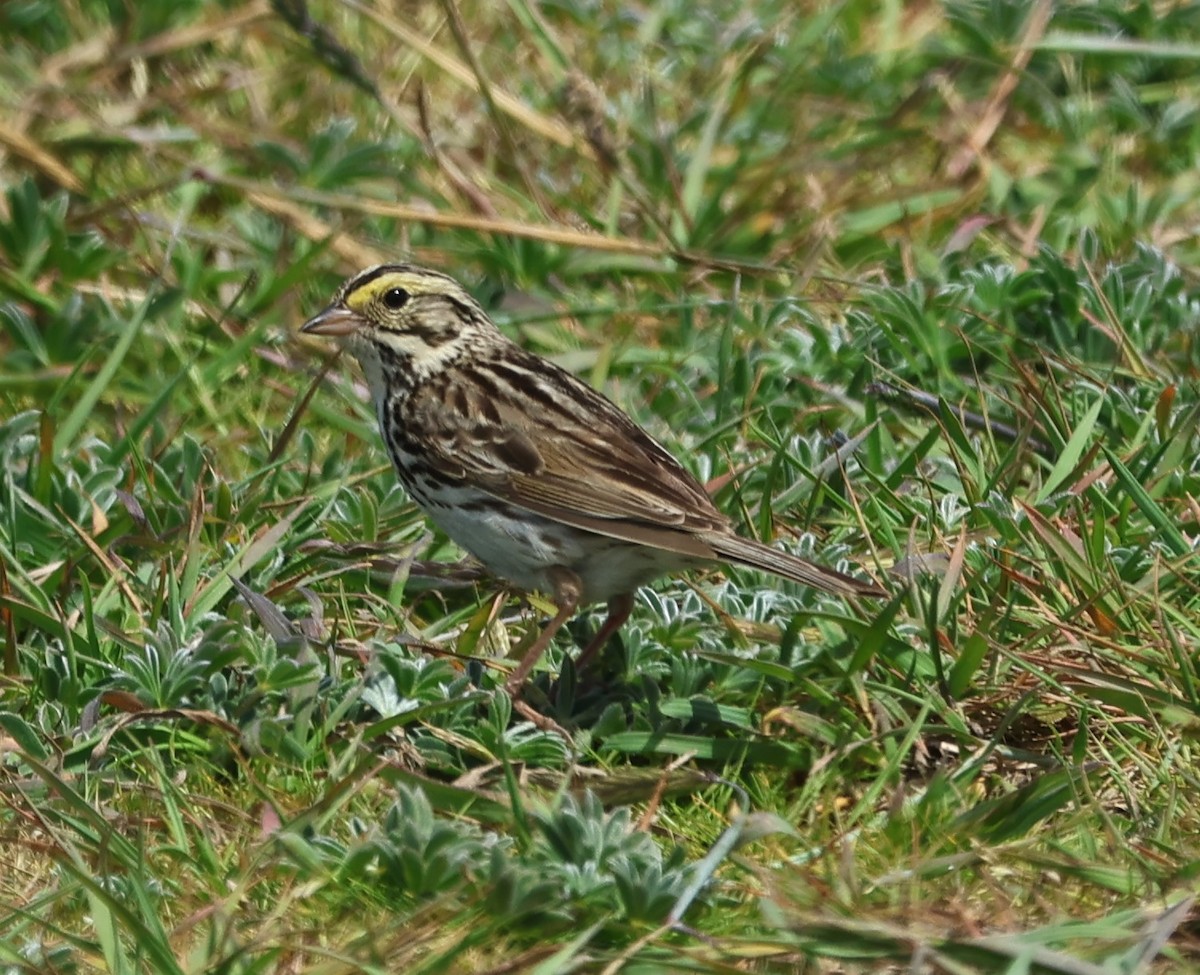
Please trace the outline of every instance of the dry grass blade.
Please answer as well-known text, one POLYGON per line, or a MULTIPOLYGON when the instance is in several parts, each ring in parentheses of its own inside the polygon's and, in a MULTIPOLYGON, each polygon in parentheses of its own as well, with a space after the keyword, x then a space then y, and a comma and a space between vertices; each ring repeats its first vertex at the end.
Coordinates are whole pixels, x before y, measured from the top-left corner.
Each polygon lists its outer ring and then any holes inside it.
MULTIPOLYGON (((344 5, 357 11, 386 30, 399 40, 435 65, 449 77, 483 96, 479 81, 471 67, 443 51, 396 18, 356 0, 340 0, 344 5)), ((558 121, 533 110, 522 100, 499 88, 492 88, 492 99, 496 107, 536 135, 562 147, 576 147, 586 152, 586 143, 576 140, 571 130, 558 121)))
POLYGON ((1054 12, 1055 4, 1050 0, 1038 0, 1028 11, 1022 36, 1014 53, 1012 62, 998 80, 981 113, 978 121, 966 138, 966 144, 946 163, 946 172, 951 179, 960 179, 972 165, 981 165, 985 148, 995 135, 1007 109, 1008 103, 1037 46, 1045 33, 1054 12))

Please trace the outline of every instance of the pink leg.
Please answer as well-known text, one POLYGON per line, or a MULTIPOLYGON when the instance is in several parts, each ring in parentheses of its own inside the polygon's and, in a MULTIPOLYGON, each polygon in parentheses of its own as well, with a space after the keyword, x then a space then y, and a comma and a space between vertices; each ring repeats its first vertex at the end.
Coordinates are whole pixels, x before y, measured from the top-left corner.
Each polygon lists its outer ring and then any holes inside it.
POLYGON ((577 611, 581 592, 581 582, 576 574, 566 569, 556 569, 554 600, 558 610, 555 616, 542 630, 522 658, 516 669, 509 677, 506 683, 507 691, 515 698, 519 695, 527 677, 546 650, 557 632, 577 611))
POLYGON ((630 615, 634 605, 634 598, 632 592, 615 596, 609 600, 607 617, 599 630, 580 655, 575 664, 577 673, 582 673, 592 660, 604 647, 612 636, 618 632, 630 615))

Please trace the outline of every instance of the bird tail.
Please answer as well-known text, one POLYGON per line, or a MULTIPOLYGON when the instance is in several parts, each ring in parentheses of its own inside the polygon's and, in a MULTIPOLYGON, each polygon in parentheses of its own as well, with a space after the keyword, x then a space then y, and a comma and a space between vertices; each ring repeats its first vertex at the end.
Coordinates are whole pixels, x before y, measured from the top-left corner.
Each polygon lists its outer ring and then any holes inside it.
POLYGON ((722 534, 706 539, 721 560, 765 571, 820 590, 836 594, 881 597, 888 595, 887 591, 874 582, 858 579, 833 569, 816 564, 808 560, 740 536, 722 534))

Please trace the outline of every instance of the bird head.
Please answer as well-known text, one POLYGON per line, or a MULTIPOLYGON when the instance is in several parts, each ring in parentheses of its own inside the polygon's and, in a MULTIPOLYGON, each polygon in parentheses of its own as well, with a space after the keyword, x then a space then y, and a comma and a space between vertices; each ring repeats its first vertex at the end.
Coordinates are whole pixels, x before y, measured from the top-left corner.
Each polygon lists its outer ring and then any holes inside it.
POLYGON ((328 307, 305 323, 300 330, 304 333, 339 338, 370 374, 374 365, 397 361, 417 375, 444 364, 479 342, 500 339, 500 334, 478 304, 458 282, 446 275, 411 264, 389 264, 367 268, 345 282, 328 307))

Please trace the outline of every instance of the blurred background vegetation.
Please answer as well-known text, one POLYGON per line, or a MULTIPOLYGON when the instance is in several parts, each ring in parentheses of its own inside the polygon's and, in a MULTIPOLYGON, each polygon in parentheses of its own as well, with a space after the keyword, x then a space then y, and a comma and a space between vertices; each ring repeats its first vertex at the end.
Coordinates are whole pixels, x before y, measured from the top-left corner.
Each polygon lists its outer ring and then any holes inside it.
POLYGON ((1200 592, 1193 554, 1200 524, 1196 376, 1200 322, 1200 6, 1188 3, 917 2, 394 2, 10 0, 0 8, 0 957, 4 971, 699 971, 1192 972, 1200 959, 1197 884, 1200 592), (510 335, 602 388, 690 465, 744 532, 887 579, 897 598, 881 606, 854 606, 748 572, 711 572, 649 589, 595 674, 576 675, 562 639, 527 694, 566 734, 520 721, 502 692, 506 653, 548 608, 501 593, 425 522, 394 485, 357 372, 295 332, 347 275, 372 262, 410 258, 462 277, 510 335))

